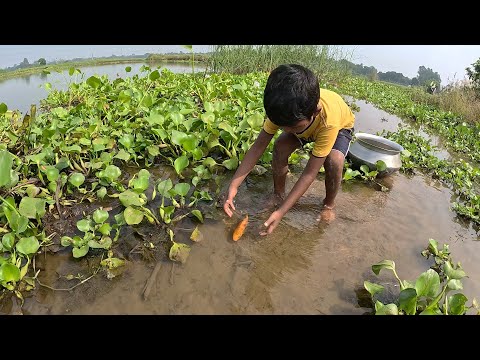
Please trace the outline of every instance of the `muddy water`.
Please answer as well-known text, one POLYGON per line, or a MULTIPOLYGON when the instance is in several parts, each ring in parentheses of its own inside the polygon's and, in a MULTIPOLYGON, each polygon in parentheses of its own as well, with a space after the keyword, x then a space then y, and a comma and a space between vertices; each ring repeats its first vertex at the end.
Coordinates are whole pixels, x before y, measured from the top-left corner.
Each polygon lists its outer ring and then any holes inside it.
MULTIPOLYGON (((343 183, 337 199, 336 221, 325 225, 316 221, 325 192, 322 174, 314 183, 271 235, 263 238, 257 234, 260 226, 269 216, 268 212, 260 212, 272 187, 271 173, 250 177, 240 188, 236 200, 237 209, 250 213, 250 222, 243 237, 237 242, 231 241, 232 231, 238 219, 227 219, 221 210, 211 206, 210 216, 199 228, 205 239, 195 244, 188 239, 196 224, 188 220, 176 229, 176 241, 191 245, 191 252, 185 264, 174 263, 168 259, 164 251, 147 251, 151 243, 156 250, 169 246, 163 229, 146 224, 135 230, 129 228, 122 233, 121 241, 128 264, 110 280, 102 270, 88 280, 100 257, 89 256, 77 261, 72 258, 70 249, 62 250, 53 255, 37 255, 37 264, 40 269, 39 279, 44 285, 62 290, 54 290, 38 285, 21 310, 25 314, 365 314, 372 311, 364 299, 363 281, 367 280, 385 285, 391 295, 399 289, 391 272, 384 270, 377 277, 371 270, 371 265, 385 259, 394 260, 400 278, 413 281, 433 263, 420 255, 431 237, 441 244, 448 243, 454 261, 460 261, 469 278, 463 280, 465 294, 470 301, 480 294, 480 244, 475 230, 458 219, 450 207, 454 195, 439 183, 419 175, 412 178, 396 173, 382 180, 390 192, 381 192, 362 182, 343 183), (143 296, 144 288, 158 260, 161 264, 147 298, 143 296), (79 279, 65 280, 67 275, 78 275, 79 279), (69 291, 83 279, 87 281, 69 291)), ((384 128, 395 130, 400 119, 370 107, 365 103, 357 102, 361 109, 357 116, 356 131, 376 132, 384 128)), ((300 174, 297 167, 293 168, 287 179, 287 187, 291 188, 300 174)), ((4 307, 3 312, 15 314, 20 311, 18 305, 13 302, 4 307)), ((156 178, 166 175, 161 171, 151 171, 156 178)), ((227 187, 229 174, 222 182, 223 190, 227 187)))
MULTIPOLYGON (((461 155, 451 152, 449 152, 443 142, 441 137, 428 133, 424 128, 424 127, 412 121, 403 121, 398 117, 376 108, 373 104, 360 100, 356 100, 355 102, 360 108, 360 112, 356 113, 356 121, 355 130, 359 132, 364 132, 374 134, 383 130, 392 132, 397 131, 399 124, 404 124, 408 123, 412 128, 416 130, 418 135, 428 139, 435 148, 434 155, 440 159, 451 161, 461 158, 461 155)), ((345 96, 351 101, 352 98, 345 96)))

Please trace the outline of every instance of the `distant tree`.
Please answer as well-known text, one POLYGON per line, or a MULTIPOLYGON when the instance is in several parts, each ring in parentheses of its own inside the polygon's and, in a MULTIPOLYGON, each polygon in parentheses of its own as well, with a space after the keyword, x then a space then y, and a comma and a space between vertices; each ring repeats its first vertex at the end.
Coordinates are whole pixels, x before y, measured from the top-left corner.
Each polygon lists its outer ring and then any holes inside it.
POLYGON ((471 64, 474 68, 467 67, 466 69, 467 75, 469 79, 472 83, 472 85, 476 91, 480 94, 480 57, 475 63, 471 64))
POLYGON ((410 85, 415 86, 419 86, 419 82, 417 77, 415 77, 411 79, 411 81, 410 85))
POLYGON ((396 83, 404 85, 408 85, 412 82, 411 81, 408 77, 406 77, 401 73, 396 72, 392 71, 389 71, 385 73, 382 72, 378 73, 378 76, 381 81, 396 83))
POLYGON ((46 65, 46 60, 43 58, 41 58, 37 60, 37 63, 40 65, 46 65))
POLYGON ((21 63, 20 63, 19 67, 27 67, 29 66, 29 62, 27 58, 24 58, 23 62, 21 63))
POLYGON ((418 81, 420 86, 423 86, 427 88, 427 89, 431 87, 431 83, 435 81, 436 87, 436 88, 440 88, 441 80, 440 75, 436 72, 429 68, 423 67, 425 66, 420 66, 418 70, 418 81))

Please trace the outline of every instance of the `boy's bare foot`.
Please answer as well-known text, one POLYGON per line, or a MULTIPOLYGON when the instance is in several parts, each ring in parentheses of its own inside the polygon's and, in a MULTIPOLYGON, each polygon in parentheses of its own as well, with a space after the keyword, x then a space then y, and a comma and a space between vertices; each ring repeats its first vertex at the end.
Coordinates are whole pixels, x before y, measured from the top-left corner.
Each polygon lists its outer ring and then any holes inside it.
POLYGON ((317 219, 317 221, 321 221, 326 223, 330 223, 335 220, 336 214, 335 215, 335 210, 331 207, 324 205, 323 206, 317 219))
POLYGON ((282 203, 283 202, 283 198, 281 195, 277 194, 271 194, 267 200, 264 207, 263 208, 260 212, 261 213, 269 211, 273 211, 273 210, 278 208, 282 203))

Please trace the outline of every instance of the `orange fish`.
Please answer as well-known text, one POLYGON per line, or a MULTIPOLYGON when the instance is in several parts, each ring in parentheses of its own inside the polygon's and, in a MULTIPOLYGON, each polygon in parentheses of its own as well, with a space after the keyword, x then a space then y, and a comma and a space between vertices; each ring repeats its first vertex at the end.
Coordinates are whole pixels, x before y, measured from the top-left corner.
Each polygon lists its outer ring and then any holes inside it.
POLYGON ((244 219, 242 219, 235 229, 233 233, 233 239, 234 241, 238 241, 242 236, 243 235, 248 224, 248 214, 247 214, 244 219))

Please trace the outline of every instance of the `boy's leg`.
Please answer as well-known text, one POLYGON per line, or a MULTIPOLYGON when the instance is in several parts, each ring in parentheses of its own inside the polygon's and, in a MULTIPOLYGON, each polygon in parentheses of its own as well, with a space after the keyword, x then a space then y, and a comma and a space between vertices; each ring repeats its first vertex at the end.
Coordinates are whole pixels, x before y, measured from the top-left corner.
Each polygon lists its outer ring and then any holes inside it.
POLYGON ((333 149, 327 157, 324 164, 325 170, 325 186, 326 194, 325 198, 323 202, 324 207, 329 208, 333 208, 335 204, 335 199, 340 187, 341 181, 343 177, 343 168, 344 164, 345 156, 340 150, 333 149))
POLYGON ((286 177, 288 170, 288 159, 293 151, 301 147, 301 142, 295 135, 288 133, 282 133, 277 139, 274 144, 272 164, 274 187, 274 196, 278 198, 284 199, 285 195, 285 189, 286 177))
POLYGON ((335 199, 340 188, 343 175, 343 170, 345 157, 348 152, 353 133, 353 129, 342 129, 339 133, 336 141, 330 153, 327 157, 324 164, 325 170, 325 187, 326 195, 323 201, 323 207, 321 211, 319 220, 323 220, 330 221, 334 219, 335 215, 333 209, 335 205, 335 199))

